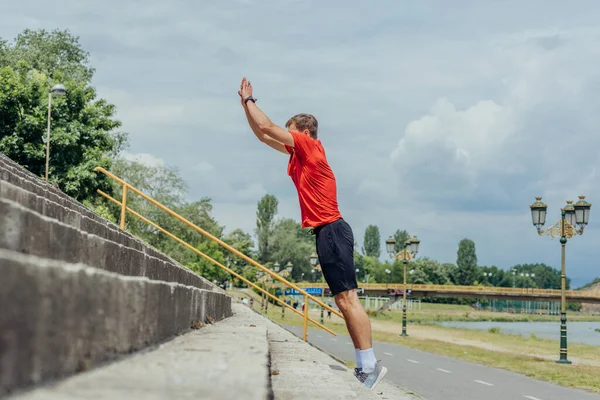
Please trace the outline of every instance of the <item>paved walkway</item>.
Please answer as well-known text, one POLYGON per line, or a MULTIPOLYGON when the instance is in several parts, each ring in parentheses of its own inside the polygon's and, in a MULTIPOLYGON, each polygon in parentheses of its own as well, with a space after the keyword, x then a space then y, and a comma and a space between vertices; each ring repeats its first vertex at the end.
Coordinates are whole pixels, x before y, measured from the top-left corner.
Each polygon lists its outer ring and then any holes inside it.
MULTIPOLYGON (((474 399, 497 400, 517 399, 524 400, 600 400, 600 396, 579 390, 566 388, 549 383, 532 379, 522 375, 504 370, 492 368, 469 362, 412 349, 399 345, 380 342, 374 342, 374 348, 377 358, 382 360, 389 370, 386 379, 412 391, 427 400, 455 400, 474 399)), ((354 348, 348 335, 333 336, 321 330, 309 329, 309 342, 342 359, 355 361, 354 348)), ((301 335, 301 327, 284 326, 295 334, 301 335)))
POLYGON ((357 381, 350 370, 327 354, 304 342, 291 333, 240 303, 233 303, 234 315, 213 325, 209 325, 177 337, 154 348, 136 353, 131 356, 68 378, 10 396, 13 400, 73 400, 77 399, 104 400, 128 400, 199 399, 214 400, 233 399, 256 400, 314 400, 318 399, 337 400, 357 399, 366 400, 411 400, 415 398, 391 382, 382 382, 375 391, 370 391, 357 381))

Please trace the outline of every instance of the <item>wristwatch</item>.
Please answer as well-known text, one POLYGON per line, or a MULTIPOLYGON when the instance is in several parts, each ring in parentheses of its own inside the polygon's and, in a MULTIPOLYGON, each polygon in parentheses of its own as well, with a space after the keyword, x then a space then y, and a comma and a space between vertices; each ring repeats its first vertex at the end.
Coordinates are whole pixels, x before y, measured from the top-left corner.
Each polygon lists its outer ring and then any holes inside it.
POLYGON ((256 103, 256 99, 255 99, 251 96, 250 96, 245 99, 244 100, 244 104, 247 104, 248 101, 253 101, 251 102, 256 103))

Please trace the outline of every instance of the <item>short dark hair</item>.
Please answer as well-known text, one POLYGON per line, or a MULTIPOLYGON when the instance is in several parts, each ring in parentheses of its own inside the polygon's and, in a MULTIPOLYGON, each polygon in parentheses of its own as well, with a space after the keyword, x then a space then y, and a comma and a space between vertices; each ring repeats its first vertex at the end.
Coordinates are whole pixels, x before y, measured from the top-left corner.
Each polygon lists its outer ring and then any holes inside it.
POLYGON ((300 131, 309 130, 310 135, 313 139, 317 139, 318 133, 318 121, 314 116, 310 114, 305 114, 304 113, 295 115, 289 119, 286 123, 285 127, 287 128, 293 124, 300 131))

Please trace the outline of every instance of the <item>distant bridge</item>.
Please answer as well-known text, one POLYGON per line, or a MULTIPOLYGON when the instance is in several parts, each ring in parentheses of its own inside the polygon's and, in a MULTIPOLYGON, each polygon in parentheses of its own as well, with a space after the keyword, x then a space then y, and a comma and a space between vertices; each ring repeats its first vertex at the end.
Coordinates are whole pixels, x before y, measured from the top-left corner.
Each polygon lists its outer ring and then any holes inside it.
MULTIPOLYGON (((429 297, 464 298, 493 299, 513 300, 536 301, 560 301, 562 291, 551 289, 513 288, 482 286, 425 285, 415 284, 407 284, 407 294, 411 297, 429 297)), ((403 284, 394 283, 392 284, 359 284, 359 290, 363 293, 370 296, 401 296, 403 293, 403 284)), ((586 303, 595 303, 600 304, 600 294, 587 291, 571 290, 567 290, 566 295, 567 301, 586 303)), ((325 295, 329 292, 328 288, 321 283, 297 283, 297 286, 304 288, 325 288, 325 295)))

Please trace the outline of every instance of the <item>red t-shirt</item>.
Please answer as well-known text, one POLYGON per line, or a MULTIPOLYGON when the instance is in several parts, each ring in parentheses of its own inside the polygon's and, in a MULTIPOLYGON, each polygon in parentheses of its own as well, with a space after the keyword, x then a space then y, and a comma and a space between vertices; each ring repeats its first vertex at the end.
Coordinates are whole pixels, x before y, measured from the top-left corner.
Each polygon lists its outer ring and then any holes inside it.
POLYGON ((292 179, 297 189, 301 211, 302 227, 315 227, 336 221, 342 217, 338 209, 336 179, 327 161, 325 151, 320 141, 298 132, 291 132, 294 142, 294 147, 286 146, 286 148, 291 155, 288 164, 288 174, 292 179))

